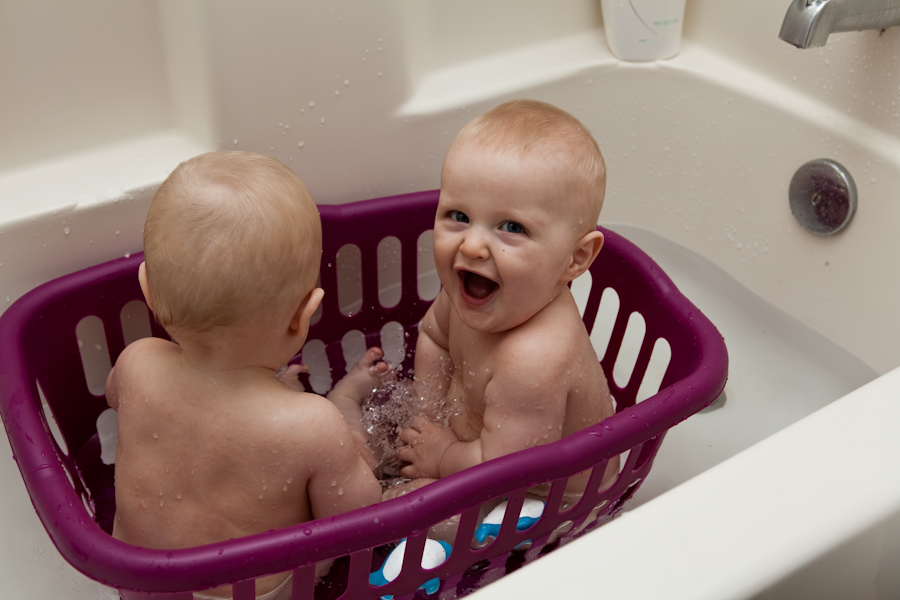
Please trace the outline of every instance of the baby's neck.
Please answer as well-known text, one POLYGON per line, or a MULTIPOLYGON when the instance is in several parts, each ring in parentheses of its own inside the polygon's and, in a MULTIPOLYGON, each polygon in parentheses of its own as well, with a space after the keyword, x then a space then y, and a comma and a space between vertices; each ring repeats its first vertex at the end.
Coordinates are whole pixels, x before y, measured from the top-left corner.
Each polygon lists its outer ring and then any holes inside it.
POLYGON ((239 336, 217 335, 187 337, 179 342, 184 359, 198 370, 209 373, 219 373, 261 369, 273 372, 285 362, 272 356, 271 345, 267 347, 262 340, 239 336))

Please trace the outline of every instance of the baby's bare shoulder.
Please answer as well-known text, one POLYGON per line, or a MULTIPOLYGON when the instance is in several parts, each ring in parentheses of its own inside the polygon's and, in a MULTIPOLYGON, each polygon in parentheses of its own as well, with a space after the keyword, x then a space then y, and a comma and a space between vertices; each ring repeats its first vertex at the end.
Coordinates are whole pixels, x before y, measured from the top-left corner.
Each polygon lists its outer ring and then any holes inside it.
POLYGON ((138 340, 128 345, 116 359, 115 364, 107 378, 105 391, 108 401, 113 408, 118 408, 118 395, 124 391, 131 391, 155 388, 157 377, 165 377, 170 370, 178 352, 178 346, 171 342, 158 338, 151 337, 138 340))
POLYGON ((547 365, 547 362, 566 361, 583 351, 585 342, 590 340, 580 316, 577 312, 570 314, 566 311, 554 311, 533 319, 523 326, 509 332, 498 350, 529 363, 536 362, 547 365))
POLYGON ((153 367, 157 361, 165 362, 173 359, 179 352, 179 347, 173 342, 159 338, 149 337, 134 341, 125 348, 116 360, 115 366, 120 369, 143 368, 153 367))
POLYGON ((503 385, 514 383, 516 387, 520 386, 547 389, 566 388, 574 365, 597 361, 587 333, 578 315, 574 324, 570 319, 546 320, 509 332, 490 358, 494 379, 504 381, 503 385))
POLYGON ((270 438, 284 440, 288 445, 325 451, 332 445, 339 445, 344 435, 349 436, 349 431, 346 422, 337 407, 324 397, 312 393, 298 392, 286 388, 281 391, 257 398, 258 401, 249 403, 247 418, 253 419, 259 426, 259 435, 270 438))

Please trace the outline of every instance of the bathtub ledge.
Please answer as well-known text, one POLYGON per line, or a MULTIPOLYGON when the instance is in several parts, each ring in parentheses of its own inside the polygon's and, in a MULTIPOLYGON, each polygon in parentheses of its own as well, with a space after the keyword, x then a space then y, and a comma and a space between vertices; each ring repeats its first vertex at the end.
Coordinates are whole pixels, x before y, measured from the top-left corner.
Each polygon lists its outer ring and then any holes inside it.
POLYGON ((900 457, 900 436, 896 436, 896 423, 900 423, 900 369, 895 369, 817 412, 587 536, 502 579, 478 593, 476 598, 539 597, 584 597, 601 592, 610 597, 690 599, 787 598, 796 597, 845 598, 877 598, 879 588, 897 578, 896 565, 900 560, 900 478, 885 470, 885 457, 900 457))

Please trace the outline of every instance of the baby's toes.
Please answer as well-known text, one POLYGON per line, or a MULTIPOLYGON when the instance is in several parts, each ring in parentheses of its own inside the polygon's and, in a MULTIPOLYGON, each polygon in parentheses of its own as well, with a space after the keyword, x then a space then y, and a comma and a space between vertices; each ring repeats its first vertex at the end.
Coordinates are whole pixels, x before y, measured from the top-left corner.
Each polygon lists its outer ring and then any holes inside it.
POLYGON ((386 362, 382 360, 377 360, 379 361, 375 362, 368 367, 370 373, 375 376, 380 378, 391 373, 391 369, 390 365, 386 362))
POLYGON ((388 366, 381 359, 383 358, 384 354, 380 347, 370 347, 357 362, 357 366, 368 370, 369 369, 378 365, 383 365, 388 366))
MULTIPOLYGON (((370 347, 358 361, 351 371, 360 376, 364 373, 370 377, 380 380, 391 373, 391 368, 389 364, 383 360, 384 352, 378 347, 370 347)), ((378 385, 380 381, 372 381, 373 384, 378 385)))
POLYGON ((383 354, 380 348, 374 347, 368 349, 358 361, 336 385, 333 391, 354 399, 357 403, 361 403, 376 389, 380 388, 384 383, 382 379, 390 370, 390 366, 380 360, 383 354))

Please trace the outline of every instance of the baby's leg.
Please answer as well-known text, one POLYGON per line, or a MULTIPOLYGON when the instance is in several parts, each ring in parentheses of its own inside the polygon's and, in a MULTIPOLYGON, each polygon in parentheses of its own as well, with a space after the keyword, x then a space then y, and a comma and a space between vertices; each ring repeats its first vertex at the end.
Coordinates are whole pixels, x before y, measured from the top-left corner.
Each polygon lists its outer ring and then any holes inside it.
POLYGON ((376 460, 368 444, 369 436, 362 422, 361 404, 370 394, 381 386, 383 377, 390 373, 390 368, 388 364, 380 360, 383 354, 380 348, 374 347, 369 349, 326 396, 341 412, 356 441, 357 449, 370 468, 375 468, 376 460))

